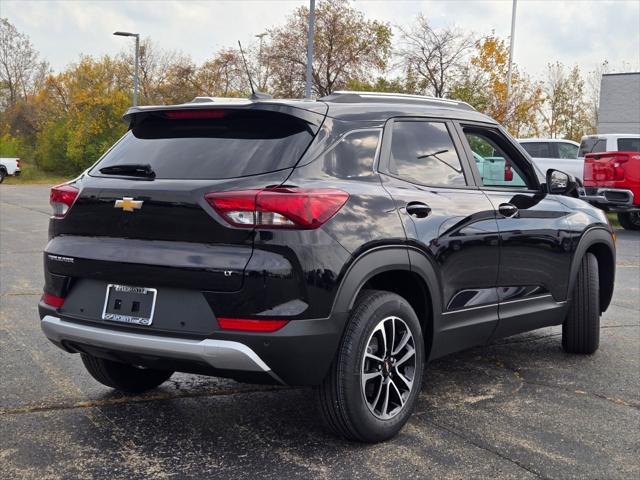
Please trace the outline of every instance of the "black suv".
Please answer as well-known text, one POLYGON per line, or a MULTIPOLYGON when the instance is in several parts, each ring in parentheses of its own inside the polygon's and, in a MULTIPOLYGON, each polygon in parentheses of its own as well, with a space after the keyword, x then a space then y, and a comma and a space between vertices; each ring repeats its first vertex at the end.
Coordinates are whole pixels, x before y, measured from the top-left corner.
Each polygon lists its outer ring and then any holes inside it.
POLYGON ((600 315, 609 305, 614 283, 615 253, 614 236, 605 214, 575 197, 576 182, 568 175, 550 169, 543 183, 523 148, 494 121, 464 103, 421 97, 340 91, 317 101, 256 99, 250 100, 199 98, 185 105, 133 107, 125 115, 130 130, 92 167, 75 180, 51 189, 50 240, 44 254, 45 287, 39 310, 45 336, 66 351, 79 353, 88 371, 99 382, 122 391, 137 392, 159 386, 176 371, 227 377, 249 382, 315 386, 322 417, 333 431, 349 439, 371 442, 385 440, 397 433, 410 416, 419 394, 426 361, 510 335, 562 323, 562 345, 567 352, 589 354, 598 348, 600 315))

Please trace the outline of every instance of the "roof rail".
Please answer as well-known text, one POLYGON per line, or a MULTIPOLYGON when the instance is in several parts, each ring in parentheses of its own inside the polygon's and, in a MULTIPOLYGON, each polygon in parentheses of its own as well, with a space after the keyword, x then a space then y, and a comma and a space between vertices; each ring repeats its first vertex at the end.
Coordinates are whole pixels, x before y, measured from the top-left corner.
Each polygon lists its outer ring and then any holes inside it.
POLYGON ((337 91, 317 100, 332 103, 402 103, 434 106, 475 111, 475 108, 465 102, 435 97, 405 94, 395 93, 375 92, 353 91, 337 91))

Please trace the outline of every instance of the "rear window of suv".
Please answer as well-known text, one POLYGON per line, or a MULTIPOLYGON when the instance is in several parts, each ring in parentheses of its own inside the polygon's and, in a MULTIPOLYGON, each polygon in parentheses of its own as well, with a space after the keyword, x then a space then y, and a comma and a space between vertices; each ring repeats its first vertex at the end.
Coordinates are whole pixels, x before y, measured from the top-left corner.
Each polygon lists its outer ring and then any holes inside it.
POLYGON ((117 165, 134 164, 148 164, 159 179, 223 179, 260 174, 293 167, 301 157, 315 136, 317 127, 297 117, 277 112, 261 110, 217 109, 205 111, 211 113, 191 114, 186 110, 141 114, 127 134, 107 152, 89 174, 93 176, 114 176, 101 174, 100 169, 117 165))
POLYGON ((640 138, 619 138, 617 141, 618 151, 633 152, 640 152, 640 138))
POLYGON ((589 153, 600 153, 606 151, 606 139, 600 138, 587 138, 581 141, 578 157, 582 157, 589 153))

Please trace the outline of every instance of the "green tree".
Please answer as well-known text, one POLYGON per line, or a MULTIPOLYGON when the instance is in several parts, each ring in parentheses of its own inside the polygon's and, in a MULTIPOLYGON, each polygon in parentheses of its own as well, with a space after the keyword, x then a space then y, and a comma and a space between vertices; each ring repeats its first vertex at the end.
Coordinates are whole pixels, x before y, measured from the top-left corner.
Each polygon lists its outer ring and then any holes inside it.
POLYGON ((70 66, 65 72, 50 77, 47 82, 47 88, 41 92, 38 98, 40 111, 43 119, 36 141, 34 156, 40 166, 45 169, 56 173, 75 174, 80 172, 98 159, 126 130, 126 126, 122 120, 122 115, 130 104, 129 92, 122 90, 116 74, 119 64, 118 60, 106 56, 96 60, 90 57, 82 57, 78 63, 70 66))
POLYGON ((517 136, 535 134, 539 133, 538 118, 538 112, 544 101, 541 86, 537 83, 532 82, 528 76, 520 71, 517 65, 513 65, 512 74, 511 94, 507 102, 507 91, 508 49, 504 40, 492 34, 476 42, 474 52, 469 62, 463 69, 463 73, 459 81, 454 84, 451 90, 451 98, 462 100, 507 126, 512 133, 517 136))

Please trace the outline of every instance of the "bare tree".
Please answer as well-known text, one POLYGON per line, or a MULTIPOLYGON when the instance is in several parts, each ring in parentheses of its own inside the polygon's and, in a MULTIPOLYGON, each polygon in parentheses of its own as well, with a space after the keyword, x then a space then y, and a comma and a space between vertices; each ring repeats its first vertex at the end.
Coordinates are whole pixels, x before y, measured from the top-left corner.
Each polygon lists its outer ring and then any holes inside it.
POLYGON ((545 100, 544 106, 541 110, 542 119, 546 128, 547 134, 550 138, 556 138, 564 115, 563 111, 566 103, 568 94, 565 67, 559 61, 554 64, 549 64, 547 78, 543 88, 545 100))
MULTIPOLYGON (((150 104, 173 103, 181 101, 191 96, 194 91, 194 76, 196 68, 190 57, 178 51, 162 49, 148 38, 144 38, 140 45, 139 65, 141 102, 150 104)), ((133 52, 126 50, 119 55, 125 69, 126 75, 130 80, 133 76, 133 52)))
POLYGON ((574 66, 569 72, 562 63, 557 62, 548 66, 548 76, 543 88, 544 94, 544 103, 541 109, 541 114, 547 134, 552 138, 561 137, 575 140, 579 140, 581 136, 591 130, 590 119, 590 101, 586 98, 585 83, 578 66, 574 66))
POLYGON ((250 89, 244 66, 238 49, 229 48, 220 51, 215 55, 213 59, 206 61, 198 70, 196 77, 197 87, 200 95, 215 96, 232 96, 247 95, 250 89))
POLYGON ((19 32, 6 18, 0 18, 0 99, 3 108, 15 105, 19 99, 23 99, 33 92, 35 88, 43 82, 49 69, 48 64, 39 60, 39 54, 33 47, 27 35, 19 32))
MULTIPOLYGON (((324 0, 316 7, 316 28, 314 38, 314 56, 312 69, 313 91, 320 96, 326 95, 339 88, 344 88, 349 80, 365 80, 371 77, 374 72, 384 69, 390 56, 391 46, 391 29, 385 23, 366 19, 363 13, 353 8, 347 0, 324 0)), ((264 59, 269 62, 272 77, 271 88, 277 94, 289 97, 301 96, 304 89, 306 61, 306 46, 308 19, 309 12, 307 7, 300 7, 289 16, 284 25, 269 31, 271 39, 265 49, 264 59)))
POLYGON ((438 30, 432 28, 426 17, 420 14, 410 28, 398 27, 401 33, 402 45, 397 53, 403 66, 407 71, 411 70, 419 77, 423 92, 432 94, 437 97, 442 97, 448 94, 450 86, 460 75, 465 55, 474 45, 473 38, 469 35, 461 32, 454 28, 445 28, 438 30))
POLYGON ((606 60, 601 63, 592 71, 587 74, 587 94, 589 105, 589 116, 590 128, 592 132, 595 132, 597 128, 600 91, 601 87, 602 75, 609 72, 609 62, 606 60))

